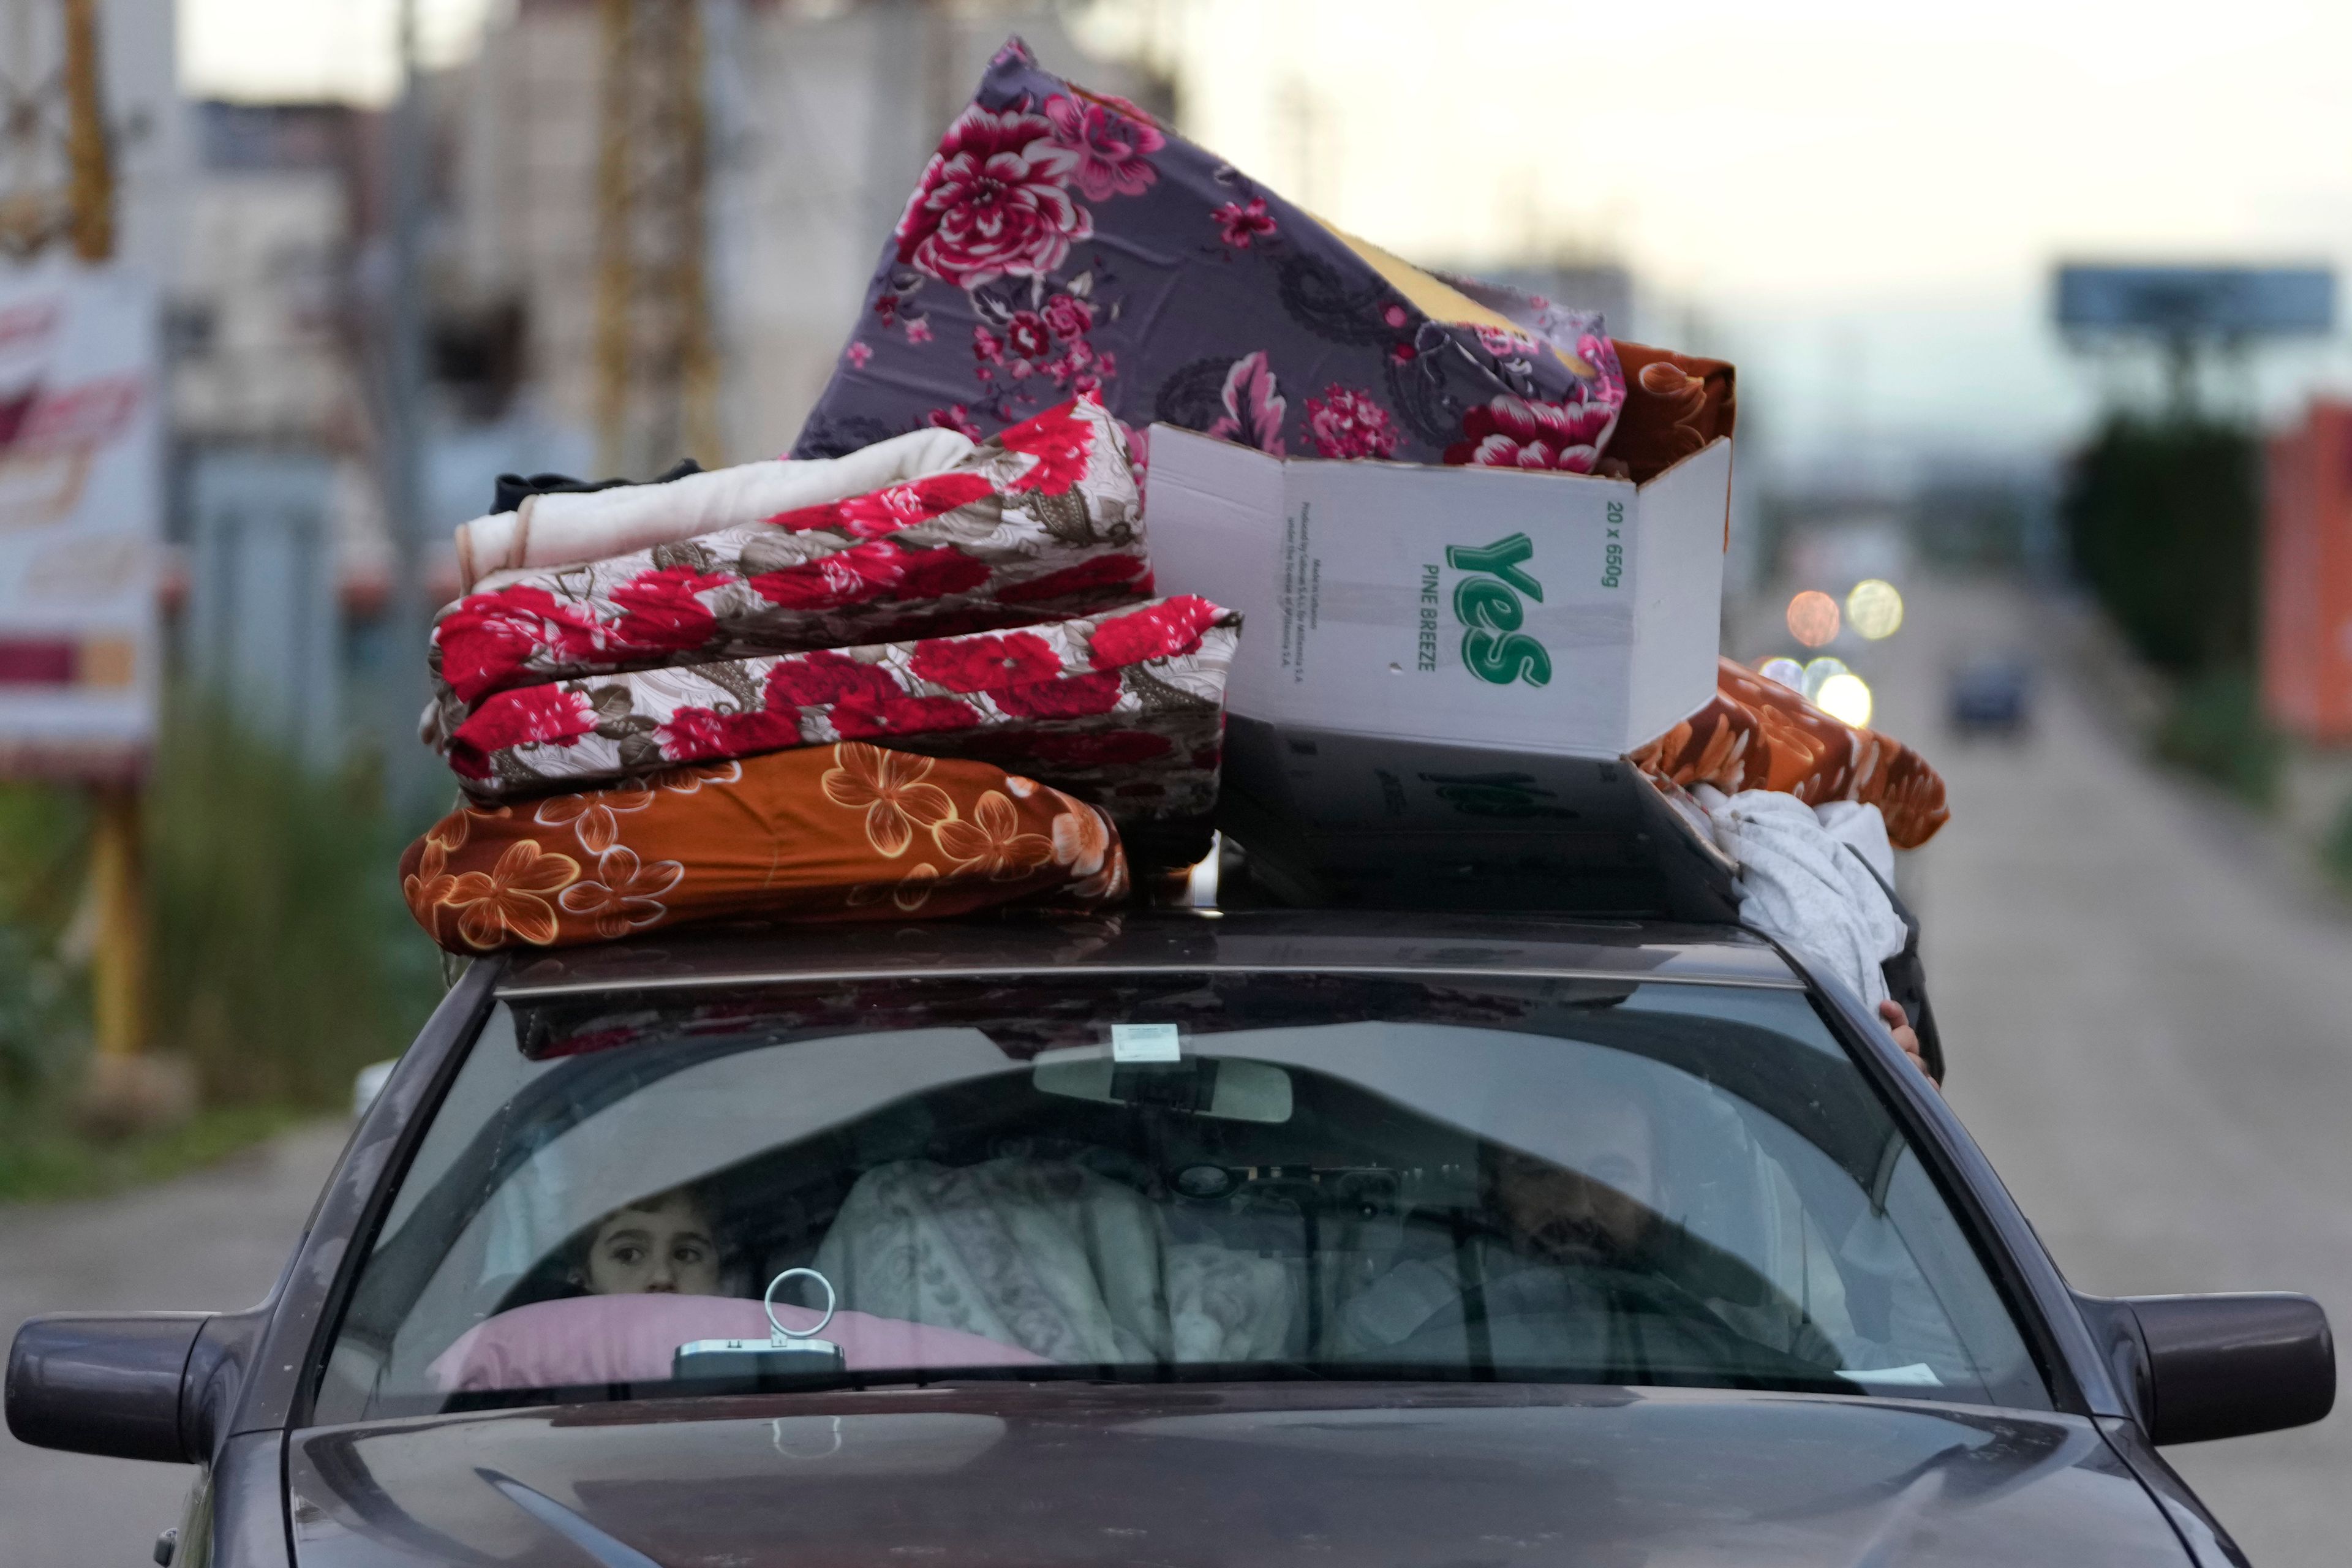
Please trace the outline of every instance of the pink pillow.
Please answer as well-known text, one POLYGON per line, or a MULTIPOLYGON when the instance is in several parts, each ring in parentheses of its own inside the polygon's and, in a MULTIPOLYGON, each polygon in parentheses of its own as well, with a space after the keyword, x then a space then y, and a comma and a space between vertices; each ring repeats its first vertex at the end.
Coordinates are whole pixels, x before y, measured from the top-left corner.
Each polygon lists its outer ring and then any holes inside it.
MULTIPOLYGON (((741 1299, 663 1294, 587 1296, 532 1304, 497 1315, 463 1333, 427 1370, 441 1393, 669 1380, 676 1348, 697 1339, 768 1339, 771 1330, 760 1302, 741 1299)), ((966 1332, 845 1310, 837 1312, 821 1337, 841 1347, 850 1371, 1047 1364, 1033 1352, 966 1332)), ((820 1316, 814 1310, 779 1303, 776 1320, 795 1331, 814 1327, 820 1316)))

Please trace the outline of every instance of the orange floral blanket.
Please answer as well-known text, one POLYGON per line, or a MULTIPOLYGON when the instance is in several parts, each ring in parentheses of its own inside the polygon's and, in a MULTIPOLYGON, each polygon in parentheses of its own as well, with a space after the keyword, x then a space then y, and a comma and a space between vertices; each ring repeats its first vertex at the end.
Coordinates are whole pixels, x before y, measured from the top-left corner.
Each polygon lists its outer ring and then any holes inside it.
POLYGON ((519 945, 553 946, 614 939, 636 931, 730 917, 797 921, 950 915, 1028 899, 1097 905, 1123 898, 1129 883, 1124 850, 1108 819, 1091 805, 983 763, 928 758, 847 742, 662 773, 607 788, 499 805, 461 805, 407 849, 400 865, 408 908, 437 943, 461 954, 519 945))
POLYGON ((1926 761, 1904 744, 1874 731, 1848 725, 1815 707, 1789 688, 1725 658, 1719 662, 1717 696, 1705 708, 1628 759, 1653 776, 1684 786, 1705 783, 1729 794, 1761 788, 1787 793, 1811 805, 1849 800, 1880 806, 1891 843, 1902 849, 1927 843, 1949 817, 1943 780, 1926 761))

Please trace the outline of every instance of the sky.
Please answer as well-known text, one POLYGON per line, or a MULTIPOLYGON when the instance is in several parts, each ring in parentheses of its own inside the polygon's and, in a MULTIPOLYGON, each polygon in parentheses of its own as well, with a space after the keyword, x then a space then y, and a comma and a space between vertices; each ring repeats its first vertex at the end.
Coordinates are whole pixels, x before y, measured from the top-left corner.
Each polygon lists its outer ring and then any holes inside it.
MULTIPOLYGON (((205 95, 253 100, 328 98, 380 104, 393 94, 399 79, 396 37, 398 0, 176 0, 182 79, 192 91, 205 95)), ((496 0, 418 0, 420 51, 429 63, 462 57, 496 0)))
MULTIPOLYGON (((2056 258, 2352 262, 2352 4, 2337 0, 2237 0, 2226 6, 2165 0, 1681 0, 1674 5, 1486 0, 1159 0, 1162 31, 1184 79, 1186 130, 1229 158, 1345 226, 1413 258, 1476 268, 1549 247, 1600 251, 1625 260, 1642 284, 1643 332, 1741 362, 1747 410, 1800 454, 1873 439, 1959 453, 2044 451, 2083 424, 2099 399, 2098 377, 2063 350, 2047 322, 2048 268, 2056 258)), ((184 76, 193 89, 247 97, 312 93, 378 100, 391 89, 394 0, 180 0, 184 76)), ((2352 352, 2336 340, 2266 352, 2247 384, 2273 414, 2318 386, 2352 387, 2352 352)), ((428 56, 455 58, 493 0, 419 0, 428 56)), ((1096 37, 1119 34, 1115 13, 1095 18, 1096 37)))

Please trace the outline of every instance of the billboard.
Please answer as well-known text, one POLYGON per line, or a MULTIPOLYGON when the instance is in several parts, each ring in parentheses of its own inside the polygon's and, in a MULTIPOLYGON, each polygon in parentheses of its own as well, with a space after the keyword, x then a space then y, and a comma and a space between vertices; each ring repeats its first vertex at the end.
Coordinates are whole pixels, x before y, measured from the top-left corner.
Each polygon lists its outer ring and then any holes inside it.
POLYGON ((2065 265, 2056 274, 2057 324, 2067 331, 2133 332, 2158 336, 2241 336, 2324 334, 2333 329, 2335 295, 2333 272, 2326 268, 2281 268, 2065 265))
POLYGON ((139 772, 152 743, 157 710, 160 656, 156 587, 162 473, 158 301, 151 287, 126 273, 57 263, 0 271, 0 774, 124 780, 139 772))

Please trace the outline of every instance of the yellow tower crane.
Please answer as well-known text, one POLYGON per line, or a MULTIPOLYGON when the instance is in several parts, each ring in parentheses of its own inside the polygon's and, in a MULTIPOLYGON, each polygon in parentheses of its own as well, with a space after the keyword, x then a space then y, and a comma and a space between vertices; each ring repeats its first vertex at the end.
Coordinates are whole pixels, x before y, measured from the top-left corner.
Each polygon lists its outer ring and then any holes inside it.
POLYGON ((63 239, 84 262, 101 262, 112 257, 114 247, 114 178, 101 89, 97 0, 11 0, 6 16, 9 50, 22 76, 0 81, 0 165, 5 165, 5 185, 0 185, 0 255, 27 260, 63 239), (59 58, 54 68, 44 69, 43 12, 55 17, 59 58))
POLYGON ((701 0, 599 0, 602 48, 596 283, 595 412, 603 471, 646 478, 683 454, 708 465, 719 462, 718 360, 712 336, 706 264, 709 142, 704 94, 706 69, 701 0))

